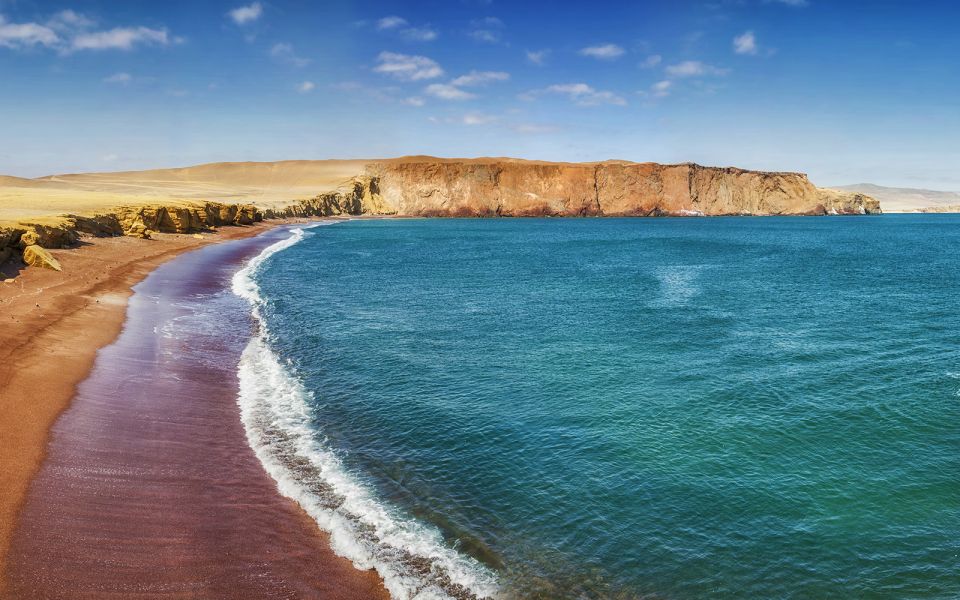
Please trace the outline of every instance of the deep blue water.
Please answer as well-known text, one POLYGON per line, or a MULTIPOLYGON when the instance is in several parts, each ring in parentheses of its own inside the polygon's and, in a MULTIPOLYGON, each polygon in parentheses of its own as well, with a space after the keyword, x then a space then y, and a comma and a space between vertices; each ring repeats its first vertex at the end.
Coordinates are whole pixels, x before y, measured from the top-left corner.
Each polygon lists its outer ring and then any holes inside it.
POLYGON ((314 434, 388 506, 439 529, 448 543, 494 570, 505 594, 535 597, 958 598, 960 588, 960 218, 946 214, 874 217, 653 219, 388 220, 348 222, 314 229, 303 241, 269 258, 257 276, 274 349, 310 392, 314 434))

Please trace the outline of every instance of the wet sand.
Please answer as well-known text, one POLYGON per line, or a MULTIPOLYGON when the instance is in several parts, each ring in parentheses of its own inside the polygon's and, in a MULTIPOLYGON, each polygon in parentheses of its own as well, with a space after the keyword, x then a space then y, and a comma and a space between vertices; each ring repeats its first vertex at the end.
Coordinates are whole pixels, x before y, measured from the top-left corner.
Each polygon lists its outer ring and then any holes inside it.
MULTIPOLYGON (((50 432, 46 457, 27 491, 12 537, 6 565, 6 594, 15 598, 169 597, 174 598, 387 598, 387 594, 375 572, 358 572, 350 562, 334 555, 316 524, 291 501, 281 496, 248 445, 238 416, 236 362, 252 327, 247 306, 229 293, 230 276, 242 262, 286 233, 277 229, 258 237, 213 245, 163 264, 134 289, 121 335, 97 355, 95 364, 50 432)), ((21 387, 2 386, 4 409, 15 407, 24 418, 37 411, 30 399, 47 403, 43 417, 59 412, 57 398, 73 387, 70 379, 85 371, 83 360, 73 360, 69 368, 62 368, 60 359, 109 342, 122 323, 124 293, 114 276, 101 287, 62 296, 65 306, 82 295, 86 300, 25 340, 26 348, 35 349, 32 392, 26 371, 6 369, 3 374, 16 377, 21 387), (13 389, 18 401, 6 400, 13 389)), ((127 287, 155 264, 184 249, 172 244, 168 256, 156 256, 128 267, 127 287)), ((4 479, 12 453, 4 442, 4 479)), ((11 352, 27 371, 29 360, 11 352)), ((18 441, 28 451, 35 437, 18 441)), ((145 244, 134 240, 115 240, 120 244, 145 244)))
POLYGON ((0 278, 18 276, 9 283, 0 283, 0 441, 0 573, 0 592, 3 588, 7 551, 18 512, 30 482, 44 458, 49 429, 62 411, 68 406, 78 384, 87 376, 98 350, 115 339, 122 326, 131 286, 141 280, 157 265, 184 251, 222 240, 249 236, 265 231, 267 224, 248 227, 229 227, 215 235, 204 235, 198 238, 191 235, 159 234, 155 240, 145 241, 129 238, 86 238, 80 248, 51 251, 63 266, 63 272, 32 268, 18 273, 12 262, 2 266, 0 278))

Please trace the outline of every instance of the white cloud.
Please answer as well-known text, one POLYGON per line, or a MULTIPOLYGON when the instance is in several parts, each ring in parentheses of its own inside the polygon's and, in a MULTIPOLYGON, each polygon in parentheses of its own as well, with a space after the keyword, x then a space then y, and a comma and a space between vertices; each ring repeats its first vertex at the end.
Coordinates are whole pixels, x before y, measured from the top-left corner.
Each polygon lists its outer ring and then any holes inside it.
POLYGON ((377 59, 380 64, 375 67, 374 71, 405 81, 417 81, 439 77, 444 74, 443 69, 433 60, 424 56, 410 55, 388 52, 381 52, 377 59))
POLYGON ((521 95, 521 99, 531 100, 542 94, 564 95, 579 106, 595 106, 607 104, 621 106, 628 104, 624 98, 610 91, 597 90, 584 83, 570 83, 568 84, 555 84, 541 90, 534 90, 521 95))
POLYGON ((409 41, 425 42, 435 40, 439 35, 437 31, 428 26, 411 26, 407 19, 394 15, 380 18, 375 24, 375 28, 380 31, 397 31, 400 36, 409 41))
POLYGON ((171 41, 166 29, 154 29, 141 26, 137 27, 119 27, 105 31, 81 33, 72 39, 71 50, 99 50, 114 49, 129 50, 138 45, 168 45, 171 41))
POLYGON ((95 23, 93 20, 81 14, 69 9, 56 13, 47 23, 48 26, 56 30, 67 31, 74 29, 84 29, 93 27, 95 23))
POLYGON ((38 46, 57 50, 64 54, 81 50, 95 50, 114 49, 129 50, 138 45, 155 45, 164 46, 182 41, 181 38, 171 37, 166 29, 154 29, 142 26, 118 27, 108 30, 96 31, 92 29, 95 24, 93 20, 72 10, 64 10, 55 14, 45 23, 32 22, 22 23, 12 23, 0 14, 0 47, 15 49, 33 48, 38 46))
POLYGON ((494 82, 508 81, 510 77, 509 73, 497 71, 474 71, 456 78, 450 82, 451 85, 464 87, 479 86, 494 82))
POLYGON ((298 67, 303 67, 311 63, 310 59, 301 57, 296 54, 291 44, 285 43, 276 43, 270 48, 270 56, 279 61, 298 67))
POLYGON ((109 83, 121 84, 125 85, 131 82, 133 78, 129 73, 123 72, 119 72, 114 74, 103 79, 104 82, 109 83))
POLYGON ((733 43, 734 51, 738 54, 744 54, 755 55, 758 51, 755 35, 752 31, 747 31, 733 39, 733 43))
POLYGON ((586 47, 580 50, 579 54, 586 56, 603 60, 615 60, 624 54, 625 50, 621 47, 615 44, 605 44, 596 46, 586 47))
POLYGON ((482 113, 466 113, 461 120, 462 124, 470 126, 475 126, 489 124, 497 121, 499 119, 494 116, 482 113))
POLYGON ((120 157, 116 154, 112 153, 108 154, 101 157, 102 161, 107 162, 115 162, 120 157))
POLYGON ((430 41, 435 40, 438 36, 437 32, 427 27, 412 27, 403 30, 400 32, 401 36, 408 40, 417 41, 430 41))
POLYGON ((427 86, 423 91, 427 94, 445 100, 466 100, 474 98, 474 94, 465 91, 453 85, 447 84, 435 83, 427 86))
POLYGON ((664 80, 654 83, 651 87, 651 92, 653 96, 658 97, 664 97, 668 96, 672 87, 673 82, 669 80, 664 80))
POLYGON ((545 63, 546 59, 550 53, 550 50, 546 49, 541 50, 533 51, 526 51, 526 57, 527 61, 534 65, 541 66, 545 63))
POLYGON ((470 31, 468 35, 475 40, 483 43, 498 44, 501 40, 501 36, 500 32, 494 31, 487 29, 478 29, 476 30, 470 31))
POLYGON ((394 29, 406 26, 408 23, 406 19, 395 15, 381 18, 377 22, 375 27, 379 30, 385 30, 394 29))
POLYGON ((504 24, 499 18, 491 16, 479 19, 471 20, 470 25, 471 30, 467 33, 471 38, 479 42, 493 44, 499 44, 502 40, 502 33, 500 30, 504 29, 504 24))
POLYGON ((52 28, 33 22, 16 24, 9 22, 0 14, 0 46, 15 49, 37 46, 54 47, 60 43, 60 38, 52 28))
POLYGON ((414 96, 412 97, 405 98, 402 102, 407 105, 417 107, 421 107, 425 105, 424 99, 419 97, 414 96))
POLYGON ((228 11, 227 15, 238 25, 245 25, 257 20, 262 16, 263 8, 261 2, 255 2, 249 5, 238 7, 228 11))
POLYGON ((302 81, 297 87, 297 91, 302 94, 307 93, 315 89, 316 86, 314 82, 310 81, 302 81))
POLYGON ((646 58, 640 64, 641 68, 649 69, 658 66, 662 61, 662 56, 657 54, 646 56, 646 58))
POLYGON ((806 7, 810 4, 808 0, 764 0, 768 3, 778 3, 794 7, 806 7))
POLYGON ((712 75, 721 76, 727 74, 728 70, 719 68, 697 61, 685 61, 677 64, 667 66, 665 70, 669 76, 678 78, 689 77, 694 77, 712 75))

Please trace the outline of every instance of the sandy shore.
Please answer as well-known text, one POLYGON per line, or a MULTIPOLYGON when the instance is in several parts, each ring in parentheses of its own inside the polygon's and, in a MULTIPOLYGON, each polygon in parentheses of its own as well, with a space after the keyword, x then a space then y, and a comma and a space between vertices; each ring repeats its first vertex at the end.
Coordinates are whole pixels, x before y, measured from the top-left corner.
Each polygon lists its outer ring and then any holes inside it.
MULTIPOLYGON (((160 264, 182 252, 217 241, 249 237, 275 224, 225 229, 213 236, 163 235, 151 242, 125 238, 90 239, 81 249, 53 251, 64 267, 64 273, 29 269, 12 283, 0 284, 0 440, 0 564, 0 586, 18 597, 97 597, 105 593, 127 597, 143 578, 138 596, 172 592, 172 598, 225 594, 241 598, 262 590, 283 591, 282 597, 310 595, 309 590, 336 589, 341 597, 386 597, 375 574, 355 572, 349 562, 332 555, 320 530, 299 508, 279 495, 246 444, 235 410, 235 373, 205 370, 188 373, 187 379, 207 386, 190 394, 165 388, 167 418, 158 413, 149 433, 172 436, 169 443, 144 451, 140 417, 160 398, 161 388, 144 387, 137 413, 130 411, 119 394, 118 369, 129 375, 131 364, 112 363, 92 371, 99 350, 114 341, 124 328, 127 347, 121 352, 112 345, 99 356, 135 357, 137 374, 150 374, 156 356, 136 352, 137 337, 123 327, 131 288, 160 264), (226 502, 219 502, 202 479, 217 476, 244 482, 226 502), (66 478, 78 468, 90 470, 92 460, 116 467, 113 478, 66 478), (182 465, 185 456, 198 470, 170 480, 171 465, 182 465), (174 437, 184 433, 207 442, 189 450, 174 437), (188 411, 197 398, 205 398, 203 420, 188 411), (257 562, 268 582, 251 580, 256 570, 257 562), (167 515, 171 528, 155 519, 167 515), (183 427, 163 428, 180 420, 183 427)), ((228 258, 239 262, 257 247, 252 245, 228 258)), ((157 385, 171 382, 159 377, 157 385)))

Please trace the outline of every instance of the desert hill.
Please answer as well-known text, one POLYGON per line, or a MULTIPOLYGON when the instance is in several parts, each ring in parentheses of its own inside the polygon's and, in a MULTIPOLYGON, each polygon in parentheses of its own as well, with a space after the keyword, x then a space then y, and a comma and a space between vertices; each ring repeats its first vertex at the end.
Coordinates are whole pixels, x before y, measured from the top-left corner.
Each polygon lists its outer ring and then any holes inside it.
POLYGON ((836 189, 866 194, 875 198, 881 202, 885 212, 960 212, 960 192, 940 191, 923 189, 887 187, 868 183, 860 183, 851 185, 840 186, 836 189))

